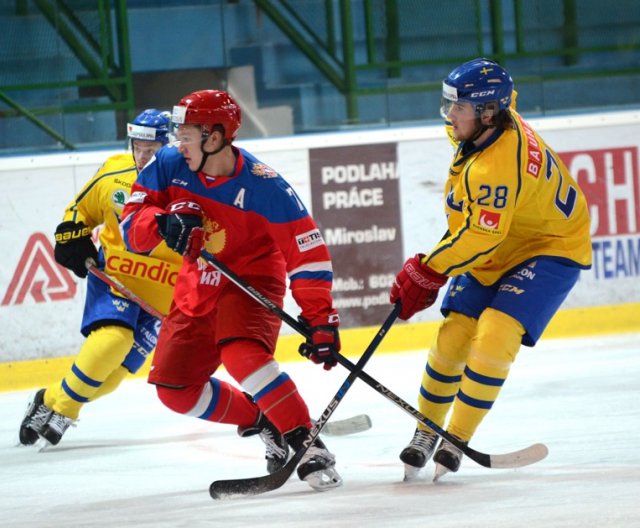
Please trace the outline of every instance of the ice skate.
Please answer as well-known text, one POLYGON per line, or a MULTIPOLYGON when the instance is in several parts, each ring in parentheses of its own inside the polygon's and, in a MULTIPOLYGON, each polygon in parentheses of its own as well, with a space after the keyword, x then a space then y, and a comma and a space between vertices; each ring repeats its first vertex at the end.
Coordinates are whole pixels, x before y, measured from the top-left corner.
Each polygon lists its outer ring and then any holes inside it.
POLYGON ((74 420, 52 410, 51 413, 40 431, 40 435, 52 445, 57 445, 68 428, 76 422, 74 420))
MULTIPOLYGON (((433 459, 436 465, 433 481, 437 481, 448 472, 457 472, 461 464, 462 456, 462 452, 452 444, 444 440, 443 440, 434 455, 433 459)), ((466 443, 461 440, 461 442, 466 443)))
POLYGON ((404 480, 407 481, 413 480, 431 457, 434 451, 438 437, 435 433, 424 431, 417 428, 411 441, 401 452, 399 458, 404 464, 404 480))
POLYGON ((44 388, 37 391, 32 397, 29 403, 19 430, 19 442, 23 445, 33 445, 39 440, 42 429, 49 417, 53 411, 44 404, 44 396, 45 390, 44 388))
MULTIPOLYGON (((309 486, 318 491, 323 491, 337 487, 343 484, 342 479, 335 469, 335 457, 326 447, 319 436, 307 450, 301 460, 297 468, 298 477, 309 484, 309 486)), ((300 427, 284 435, 288 442, 296 451, 302 448, 304 440, 308 437, 309 431, 306 427, 300 427)))
POLYGON ((267 461, 267 470, 270 475, 282 468, 287 463, 289 452, 289 447, 283 437, 277 429, 261 411, 254 425, 244 428, 238 427, 238 434, 242 437, 252 436, 258 434, 265 445, 265 458, 267 461))

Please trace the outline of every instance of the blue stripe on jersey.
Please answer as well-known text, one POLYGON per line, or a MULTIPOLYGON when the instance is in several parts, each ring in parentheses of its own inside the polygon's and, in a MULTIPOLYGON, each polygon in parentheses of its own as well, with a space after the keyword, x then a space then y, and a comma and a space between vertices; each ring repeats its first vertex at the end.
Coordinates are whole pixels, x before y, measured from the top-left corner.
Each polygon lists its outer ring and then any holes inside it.
POLYGON ((90 400, 89 399, 85 397, 83 397, 78 394, 69 387, 65 379, 64 378, 61 385, 64 392, 72 399, 80 403, 86 403, 90 400))
POLYGON ((420 389, 420 395, 428 401, 438 404, 446 404, 451 403, 454 399, 455 395, 449 396, 438 396, 425 390, 423 386, 420 389))
POLYGON ((332 281, 333 277, 333 273, 328 271, 303 271, 294 274, 290 276, 290 280, 293 281, 299 279, 317 280, 326 281, 332 281))
POLYGON ((521 169, 522 159, 522 137, 518 126, 516 126, 517 135, 518 139, 517 154, 517 172, 518 186, 516 192, 516 199, 515 197, 516 204, 519 197, 521 191, 522 183, 522 173, 521 169))
POLYGON ((457 398, 469 406, 487 410, 491 408, 494 402, 492 401, 481 400, 473 398, 465 394, 460 390, 457 395, 457 398))
POLYGON ((472 370, 467 366, 464 372, 467 377, 473 381, 484 385, 500 387, 504 384, 505 380, 504 378, 498 378, 486 376, 478 373, 472 370))
POLYGON ((254 401, 258 402, 262 398, 283 384, 290 380, 288 374, 284 373, 280 373, 273 381, 268 384, 261 390, 255 394, 253 396, 254 401))
MULTIPOLYGON (((465 231, 469 229, 469 226, 471 215, 469 215, 465 225, 451 241, 450 243, 443 246, 429 255, 429 259, 425 263, 427 266, 433 258, 441 252, 450 248, 458 241, 465 231)), ((455 270, 461 267, 465 267, 470 263, 482 256, 493 251, 499 244, 499 243, 483 252, 478 253, 466 261, 454 266, 452 266, 444 271, 443 272, 444 275, 450 275, 455 270)))
POLYGON ((71 369, 75 376, 79 379, 84 383, 92 387, 96 388, 101 386, 102 382, 97 381, 89 377, 80 370, 74 362, 71 369))
POLYGON ((210 378, 209 382, 212 388, 212 392, 210 401, 206 409, 198 418, 206 420, 213 414, 218 404, 219 399, 221 390, 221 386, 219 381, 214 378, 210 378))
POLYGON ((461 375, 450 376, 444 375, 440 373, 435 370, 427 363, 425 369, 427 374, 433 379, 440 382, 447 383, 453 383, 460 382, 461 378, 461 375))

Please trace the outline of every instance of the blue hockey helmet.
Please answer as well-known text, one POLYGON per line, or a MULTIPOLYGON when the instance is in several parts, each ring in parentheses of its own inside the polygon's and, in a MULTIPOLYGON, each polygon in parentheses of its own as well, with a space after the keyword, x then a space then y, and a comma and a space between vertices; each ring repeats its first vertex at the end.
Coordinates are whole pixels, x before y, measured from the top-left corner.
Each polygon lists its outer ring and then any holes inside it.
POLYGON ((169 144, 169 133, 171 121, 171 114, 167 111, 161 111, 153 108, 145 110, 136 117, 132 122, 127 124, 127 137, 131 140, 157 141, 164 145, 169 144))
POLYGON ((452 104, 459 102, 467 102, 472 104, 478 116, 486 111, 489 103, 497 103, 497 107, 491 107, 495 114, 510 107, 513 91, 513 80, 506 70, 494 61, 484 58, 478 58, 463 64, 452 71, 443 82, 441 115, 446 117, 452 104))

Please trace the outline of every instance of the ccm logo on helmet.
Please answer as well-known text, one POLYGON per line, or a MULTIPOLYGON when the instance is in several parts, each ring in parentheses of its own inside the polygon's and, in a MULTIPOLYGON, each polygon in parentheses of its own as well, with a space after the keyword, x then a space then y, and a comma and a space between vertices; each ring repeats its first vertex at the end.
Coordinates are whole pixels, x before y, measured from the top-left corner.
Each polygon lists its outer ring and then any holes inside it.
POLYGON ((486 91, 475 92, 471 94, 470 93, 470 98, 484 97, 488 96, 493 95, 495 94, 495 90, 484 90, 486 91))

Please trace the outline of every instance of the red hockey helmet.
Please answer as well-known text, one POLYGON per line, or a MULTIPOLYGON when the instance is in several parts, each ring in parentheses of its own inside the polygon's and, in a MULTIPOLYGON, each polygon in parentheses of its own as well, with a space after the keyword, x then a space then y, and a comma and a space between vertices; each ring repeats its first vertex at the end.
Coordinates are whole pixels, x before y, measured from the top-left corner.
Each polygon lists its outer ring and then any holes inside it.
POLYGON ((173 108, 172 123, 177 126, 184 125, 197 125, 201 126, 203 134, 209 135, 215 125, 222 125, 224 129, 225 140, 230 143, 234 140, 241 125, 241 114, 240 107, 227 92, 216 90, 200 90, 192 93, 182 98, 178 104, 173 108))

